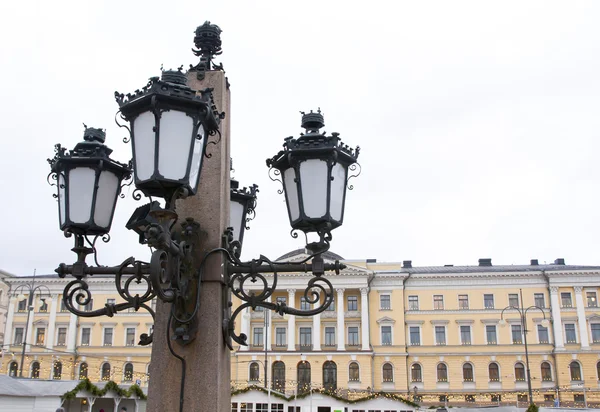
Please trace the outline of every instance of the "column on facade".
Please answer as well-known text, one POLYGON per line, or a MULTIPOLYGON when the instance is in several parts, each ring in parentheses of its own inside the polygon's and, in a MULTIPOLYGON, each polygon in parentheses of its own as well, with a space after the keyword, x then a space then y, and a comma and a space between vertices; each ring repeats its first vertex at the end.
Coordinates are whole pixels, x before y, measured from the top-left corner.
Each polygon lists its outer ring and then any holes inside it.
POLYGON ((69 351, 73 351, 76 349, 77 333, 77 317, 76 315, 71 313, 70 315, 68 331, 67 340, 67 350, 69 351))
POLYGON ((360 288, 361 296, 361 329, 362 337, 361 335, 362 346, 362 350, 370 350, 369 327, 369 319, 368 296, 368 288, 360 288))
MULTIPOLYGON (((295 351, 295 315, 288 315, 288 334, 287 351, 295 351)), ((295 307, 295 289, 288 289, 288 299, 287 306, 293 308, 295 307)))
POLYGON ((14 313, 16 302, 16 297, 10 297, 9 302, 7 317, 5 327, 5 331, 3 344, 8 350, 8 346, 12 344, 13 339, 12 335, 14 327, 13 325, 14 319, 14 313))
POLYGON ((588 350, 590 349, 589 342, 587 327, 587 323, 585 314, 585 310, 584 301, 582 293, 582 286, 575 286, 574 289, 575 290, 576 306, 578 321, 580 338, 581 348, 588 350))
MULTIPOLYGON (((33 333, 34 310, 35 301, 33 301, 31 306, 27 305, 27 310, 29 314, 29 319, 27 325, 27 333, 25 337, 26 347, 26 352, 29 352, 31 349, 31 345, 33 333)), ((30 298, 26 297, 27 301, 27 303, 29 303, 29 299, 30 298)))
POLYGON ((251 316, 249 310, 249 308, 245 308, 242 313, 241 333, 245 335, 246 335, 247 339, 246 341, 248 345, 247 346, 241 345, 240 348, 241 351, 247 351, 249 350, 250 340, 250 322, 251 316))
MULTIPOLYGON (((273 337, 271 332, 274 331, 274 328, 271 328, 272 318, 270 309, 264 308, 263 312, 264 320, 264 326, 263 335, 265 339, 265 347, 267 351, 271 351, 272 347, 272 343, 273 337)), ((272 298, 269 296, 266 300, 267 302, 271 302, 272 298)))
MULTIPOLYGON (((313 316, 313 350, 317 350, 315 351, 321 350, 321 315, 320 313, 318 314, 313 316)), ((319 306, 320 300, 314 305, 315 308, 319 306)))
POLYGON ((344 289, 336 289, 337 295, 336 303, 337 305, 337 350, 345 350, 345 323, 344 300, 344 289))
POLYGON ((555 346, 557 349, 560 348, 564 349, 564 343, 563 336, 562 323, 560 309, 560 302, 558 292, 558 287, 554 286, 550 288, 550 294, 551 308, 553 323, 553 327, 555 346))
POLYGON ((50 313, 48 327, 47 342, 46 347, 53 349, 55 332, 56 318, 57 307, 60 303, 56 294, 51 296, 52 299, 50 303, 50 313))

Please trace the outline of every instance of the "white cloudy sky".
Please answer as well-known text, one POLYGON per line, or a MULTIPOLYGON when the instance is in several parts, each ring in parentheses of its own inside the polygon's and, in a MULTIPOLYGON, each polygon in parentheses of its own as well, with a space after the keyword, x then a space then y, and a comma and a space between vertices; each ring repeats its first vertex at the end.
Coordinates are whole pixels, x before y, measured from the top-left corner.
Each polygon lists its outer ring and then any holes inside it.
MULTIPOLYGON (((113 119, 117 108, 112 92, 136 90, 161 68, 197 63, 192 53, 194 29, 206 20, 221 25, 224 54, 217 60, 223 62, 232 86, 232 133, 235 176, 242 184, 258 183, 260 187, 258 215, 245 239, 244 256, 251 259, 261 253, 275 258, 304 244, 291 238, 283 198, 276 193, 278 186, 269 180, 264 160, 279 151, 284 137, 299 134, 300 110, 323 108, 328 132, 338 131, 347 144, 361 146, 362 174, 348 196, 344 226, 335 231, 332 250, 348 259, 413 260, 413 265, 476 264, 478 258, 491 257, 495 264, 522 264, 536 257, 542 262, 564 257, 570 264, 600 264, 600 233, 598 152, 600 132, 600 2, 594 1, 212 1, 36 1, 2 2, 0 33, 2 100, 0 185, 3 193, 0 214, 4 217, 0 247, 0 268, 17 274, 48 273, 61 262, 72 263, 71 242, 58 231, 56 204, 45 178, 55 142, 71 148, 82 138, 82 123, 107 129, 107 143, 122 162, 132 155, 113 119)), ((137 204, 129 198, 118 204, 110 243, 99 248, 101 264, 116 264, 130 255, 147 259, 147 250, 135 245, 136 236, 122 227, 137 204)))

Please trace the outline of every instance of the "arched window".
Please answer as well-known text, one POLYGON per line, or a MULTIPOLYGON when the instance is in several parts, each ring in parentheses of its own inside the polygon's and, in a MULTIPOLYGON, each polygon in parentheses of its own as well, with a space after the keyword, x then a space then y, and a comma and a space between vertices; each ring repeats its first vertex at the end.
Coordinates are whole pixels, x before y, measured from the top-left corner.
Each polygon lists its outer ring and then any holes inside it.
POLYGON ((18 365, 16 361, 14 361, 9 364, 9 376, 14 377, 16 377, 18 373, 18 365))
POLYGON ((351 362, 349 365, 349 381, 359 381, 360 379, 360 373, 359 366, 357 362, 351 362))
POLYGON ((258 381, 260 378, 260 371, 259 364, 256 362, 252 362, 249 367, 249 380, 252 381, 258 381))
POLYGON ((304 393, 310 389, 311 381, 311 367, 309 362, 305 361, 298 362, 297 369, 298 393, 304 393))
POLYGON ((494 362, 491 362, 488 367, 489 381, 492 382, 498 382, 500 381, 500 377, 499 368, 498 364, 494 362))
POLYGON ((31 365, 31 378, 34 379, 39 379, 40 375, 40 364, 38 361, 34 361, 31 365))
POLYGON ((414 382, 422 382, 422 370, 421 365, 417 364, 413 364, 411 367, 411 381, 414 382))
POLYGON ((82 380, 88 378, 88 364, 84 362, 80 364, 79 371, 79 379, 82 380))
POLYGON ((474 380, 473 371, 473 366, 469 363, 464 363, 463 366, 463 381, 466 382, 471 382, 474 380))
POLYGON ((107 362, 103 364, 101 370, 101 380, 106 381, 110 380, 111 372, 111 365, 107 362))
POLYGON ((323 365, 323 385, 326 390, 333 391, 337 389, 337 365, 332 361, 326 361, 323 365))
POLYGON ((393 374, 393 366, 389 363, 384 363, 383 366, 383 382, 392 382, 394 381, 393 374))
POLYGON ((285 389, 285 366, 284 362, 280 361, 275 361, 272 366, 272 389, 277 390, 283 392, 285 389))
POLYGON ((438 363, 437 368, 437 381, 440 382, 447 382, 448 380, 447 368, 446 364, 442 363, 438 363))
POLYGON ((525 381, 525 369, 523 363, 519 362, 515 364, 515 369, 514 367, 515 373, 515 380, 518 381, 525 381))
POLYGON ((581 368, 579 363, 575 361, 574 361, 572 362, 571 362, 569 367, 570 369, 571 380, 574 381, 581 381, 582 379, 581 368))
POLYGON ((53 374, 53 379, 58 380, 60 380, 62 375, 62 363, 58 361, 56 361, 55 363, 54 361, 53 374))
POLYGON ((549 362, 542 362, 541 365, 541 373, 542 381, 551 381, 553 380, 552 375, 551 366, 549 362))
POLYGON ((134 370, 133 365, 132 363, 126 363, 124 367, 124 376, 123 381, 127 382, 131 382, 133 379, 133 374, 134 370))

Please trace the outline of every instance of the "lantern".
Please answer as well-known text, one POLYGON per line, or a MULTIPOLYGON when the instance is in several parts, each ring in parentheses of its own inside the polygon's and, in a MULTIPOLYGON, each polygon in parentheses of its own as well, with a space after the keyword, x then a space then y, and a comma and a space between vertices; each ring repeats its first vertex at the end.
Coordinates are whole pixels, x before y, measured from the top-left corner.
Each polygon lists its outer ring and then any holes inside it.
POLYGON ((195 194, 198 186, 203 156, 208 134, 218 132, 219 118, 212 103, 211 89, 207 89, 198 96, 195 91, 188 87, 186 75, 180 71, 163 71, 161 80, 154 76, 144 88, 126 96, 115 91, 115 95, 122 115, 130 124, 135 182, 136 187, 148 196, 156 196, 168 199, 181 188, 186 189, 191 194, 195 194))
POLYGON ((302 116, 302 126, 307 132, 297 139, 285 138, 284 149, 272 158, 267 159, 267 165, 275 169, 281 174, 285 193, 290 223, 293 228, 308 232, 328 232, 343 223, 348 168, 356 162, 360 148, 352 149, 342 143, 337 132, 328 137, 318 131, 324 126, 324 120, 320 110, 316 113, 311 112, 302 116))
POLYGON ((251 220, 255 212, 256 202, 256 194, 258 191, 258 185, 253 185, 248 188, 239 188, 239 183, 235 180, 230 180, 230 224, 229 226, 233 228, 233 233, 234 241, 238 241, 242 245, 243 237, 246 227, 246 223, 251 220))
POLYGON ((84 135, 84 141, 76 145, 72 151, 68 152, 57 144, 55 158, 49 160, 52 172, 56 177, 58 189, 59 220, 61 230, 80 235, 102 235, 109 232, 122 180, 131 176, 131 169, 126 165, 112 160, 109 156, 113 150, 104 145, 105 137, 105 132, 99 128, 85 128, 84 135))

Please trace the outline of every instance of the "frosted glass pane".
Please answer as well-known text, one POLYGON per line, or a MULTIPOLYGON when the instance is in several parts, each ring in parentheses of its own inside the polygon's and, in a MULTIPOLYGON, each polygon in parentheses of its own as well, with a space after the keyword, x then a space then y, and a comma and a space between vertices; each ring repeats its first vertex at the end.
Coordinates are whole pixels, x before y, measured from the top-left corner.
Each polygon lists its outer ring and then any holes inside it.
POLYGON ((66 204, 65 195, 65 181, 62 173, 59 173, 58 178, 58 195, 59 209, 59 213, 60 225, 62 226, 65 221, 65 212, 66 214, 65 208, 66 204))
POLYGON ((230 222, 229 227, 232 227, 234 230, 233 234, 234 236, 234 240, 239 240, 240 234, 241 232, 242 218, 244 206, 238 202, 232 201, 230 203, 230 222))
POLYGON ((90 218, 91 208, 95 182, 95 170, 88 168, 75 168, 70 170, 69 175, 69 184, 68 188, 69 192, 69 218, 75 223, 87 223, 90 218))
POLYGON ((204 126, 199 126, 198 134, 202 139, 195 139, 192 158, 189 183, 191 188, 195 191, 198 183, 197 180, 200 173, 203 158, 202 153, 203 144, 204 144, 205 135, 204 126))
POLYGON ((135 154, 135 173, 138 179, 142 181, 149 179, 152 175, 154 170, 154 160, 155 134, 154 130, 155 124, 155 115, 151 112, 144 112, 135 119, 133 127, 135 154))
POLYGON ((283 174, 284 180, 284 186, 287 197, 288 207, 289 212, 291 221, 298 219, 299 215, 299 203, 298 196, 297 185, 295 181, 296 175, 295 171, 293 168, 286 169, 283 174))
POLYGON ((177 180, 181 179, 185 176, 190 152, 193 127, 193 119, 184 113, 179 111, 172 110, 167 112, 162 112, 160 123, 159 159, 158 166, 159 173, 165 178, 177 180))
POLYGON ((106 228, 110 226, 113 208, 115 206, 115 202, 119 185, 119 180, 115 174, 104 170, 100 175, 98 185, 98 190, 96 200, 96 205, 94 215, 94 220, 97 225, 106 228))
POLYGON ((342 219, 343 209, 343 203, 346 181, 346 168, 339 163, 336 163, 332 169, 332 174, 333 180, 331 181, 330 196, 330 212, 333 219, 339 221, 342 219))
POLYGON ((304 213, 310 218, 320 218, 326 214, 327 198, 327 180, 328 170, 326 161, 316 159, 311 159, 300 163, 300 174, 302 190, 304 213))

